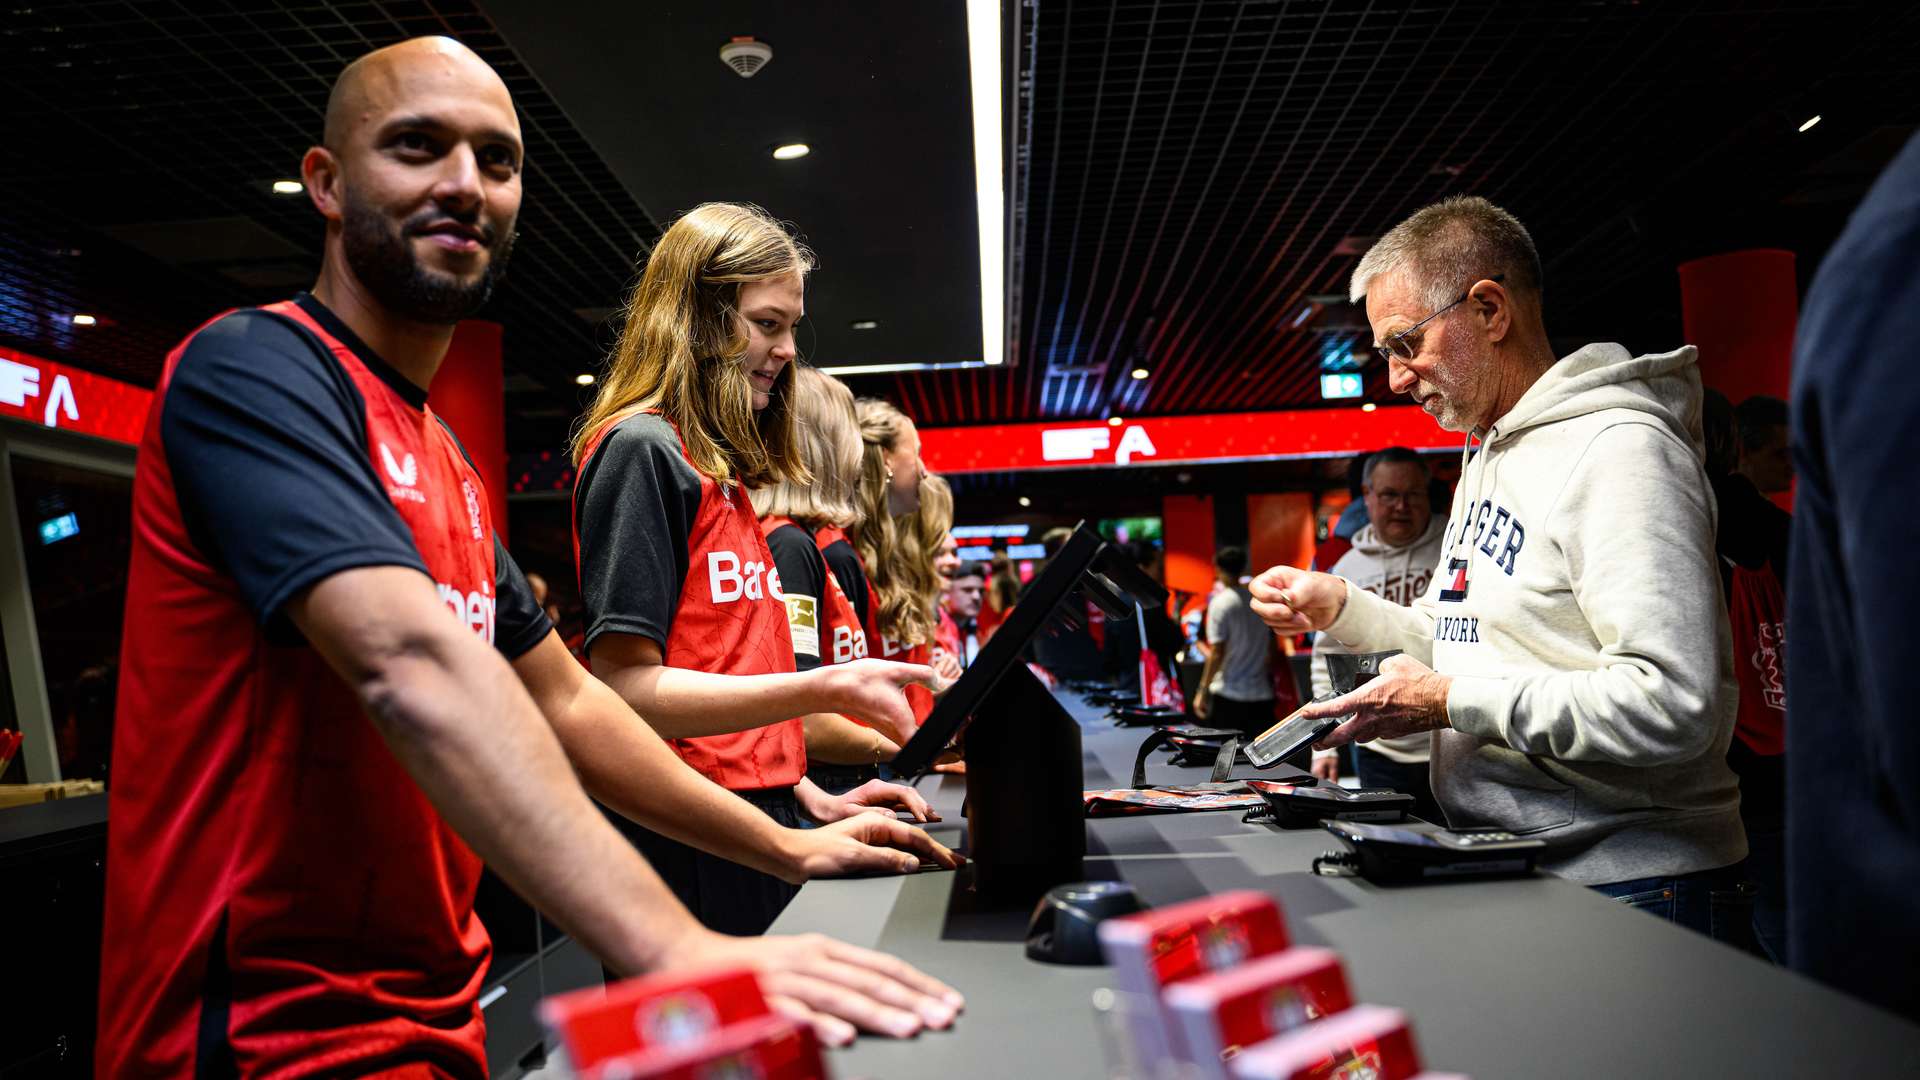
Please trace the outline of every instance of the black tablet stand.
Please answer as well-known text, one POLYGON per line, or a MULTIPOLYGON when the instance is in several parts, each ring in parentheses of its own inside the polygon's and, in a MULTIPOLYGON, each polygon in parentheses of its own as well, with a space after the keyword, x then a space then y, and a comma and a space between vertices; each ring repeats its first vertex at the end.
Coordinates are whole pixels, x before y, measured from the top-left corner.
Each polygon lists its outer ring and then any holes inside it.
POLYGON ((921 774, 958 737, 967 767, 968 851, 976 893, 994 903, 1030 903, 1051 886, 1081 879, 1086 848, 1081 742, 1078 725, 1025 664, 1027 643, 1055 622, 1079 623, 1085 616, 1083 597, 1117 618, 1133 615, 1135 599, 1146 605, 1164 605, 1167 593, 1083 522, 1037 577, 997 631, 896 758, 893 767, 904 775, 921 774))

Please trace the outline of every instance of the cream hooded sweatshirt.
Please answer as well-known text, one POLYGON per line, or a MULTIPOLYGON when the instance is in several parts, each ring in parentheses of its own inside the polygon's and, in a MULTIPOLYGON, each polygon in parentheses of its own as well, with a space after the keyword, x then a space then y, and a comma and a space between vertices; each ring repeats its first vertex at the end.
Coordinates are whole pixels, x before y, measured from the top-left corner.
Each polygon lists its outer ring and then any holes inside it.
POLYGON ((1618 344, 1594 344, 1559 360, 1486 433, 1455 489, 1443 554, 1427 593, 1406 609, 1350 586, 1346 606, 1327 633, 1357 652, 1399 648, 1453 678, 1447 705, 1450 727, 1434 733, 1431 771, 1434 790, 1453 827, 1496 827, 1549 841, 1546 868, 1586 885, 1717 869, 1746 856, 1736 778, 1725 762, 1736 705, 1729 625, 1714 561, 1715 505, 1702 467, 1701 386, 1693 347, 1635 358, 1618 344))
MULTIPOLYGON (((1408 545, 1396 547, 1380 538, 1373 524, 1366 525, 1354 536, 1351 547, 1329 570, 1353 585, 1398 604, 1410 604, 1426 592, 1442 554, 1447 522, 1442 514, 1434 514, 1424 532, 1408 545)), ((1421 764, 1430 761, 1431 735, 1423 733, 1369 742, 1368 748, 1404 764, 1421 764)), ((1324 633, 1314 643, 1311 670, 1312 692, 1317 697, 1332 692, 1332 682, 1326 658, 1329 653, 1350 651, 1324 633)), ((1344 753, 1344 749, 1315 752, 1315 757, 1344 753)))

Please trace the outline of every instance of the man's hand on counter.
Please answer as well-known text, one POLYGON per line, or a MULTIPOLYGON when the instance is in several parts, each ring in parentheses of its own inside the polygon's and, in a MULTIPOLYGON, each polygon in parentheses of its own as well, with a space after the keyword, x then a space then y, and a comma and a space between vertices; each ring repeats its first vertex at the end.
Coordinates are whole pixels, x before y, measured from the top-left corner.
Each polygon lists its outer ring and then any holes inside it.
POLYGON ((1281 634, 1294 634, 1321 630, 1336 620, 1345 605, 1347 594, 1347 581, 1333 575, 1303 570, 1288 566, 1276 566, 1259 575, 1250 583, 1251 609, 1274 631, 1281 634))
POLYGON ((666 955, 660 968, 670 970, 703 967, 746 967, 754 970, 770 1005, 785 1015, 810 1023, 821 1040, 828 1045, 845 1046, 861 1031, 907 1039, 925 1029, 946 1029, 965 1005, 961 994, 895 957, 846 944, 819 934, 734 938, 698 928, 666 955))
POLYGON ((1448 726, 1447 699, 1451 678, 1402 653, 1384 660, 1378 676, 1345 695, 1305 706, 1299 715, 1312 718, 1349 717, 1313 747, 1318 751, 1354 742, 1365 742, 1428 731, 1448 726))
POLYGON ((942 820, 940 816, 920 794, 911 787, 879 780, 871 780, 839 796, 829 795, 808 779, 796 786, 796 795, 803 811, 810 818, 823 824, 836 822, 872 810, 902 810, 911 814, 916 821, 927 822, 942 820))

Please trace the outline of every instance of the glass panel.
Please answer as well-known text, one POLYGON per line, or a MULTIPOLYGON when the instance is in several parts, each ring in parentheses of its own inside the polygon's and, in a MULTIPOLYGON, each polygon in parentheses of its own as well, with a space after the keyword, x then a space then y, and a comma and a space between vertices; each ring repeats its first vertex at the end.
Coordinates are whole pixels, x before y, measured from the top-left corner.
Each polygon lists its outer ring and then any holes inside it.
POLYGON ((107 780, 131 532, 131 479, 71 466, 39 461, 16 453, 12 456, 13 484, 56 743, 62 778, 107 780))

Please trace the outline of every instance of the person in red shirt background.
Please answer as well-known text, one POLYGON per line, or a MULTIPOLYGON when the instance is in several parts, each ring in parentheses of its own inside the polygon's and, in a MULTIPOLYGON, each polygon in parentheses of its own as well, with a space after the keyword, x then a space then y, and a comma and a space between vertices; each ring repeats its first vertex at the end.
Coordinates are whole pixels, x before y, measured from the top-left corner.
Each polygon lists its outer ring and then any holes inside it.
MULTIPOLYGON (((752 487, 809 476, 797 457, 791 405, 796 325, 804 314, 804 281, 813 261, 778 222, 757 207, 709 202, 685 214, 657 242, 627 304, 625 326, 599 390, 575 437, 574 527, 590 664, 698 770, 787 825, 836 821, 871 807, 901 807, 925 821, 931 808, 910 788, 876 782, 844 795, 829 795, 807 779, 803 715, 836 712, 900 727, 913 723, 903 689, 932 677, 925 667, 866 659, 797 672, 779 576, 747 493, 752 487)), ((705 925, 724 932, 757 933, 769 926, 797 888, 784 880, 710 855, 642 827, 625 832, 705 925)))

